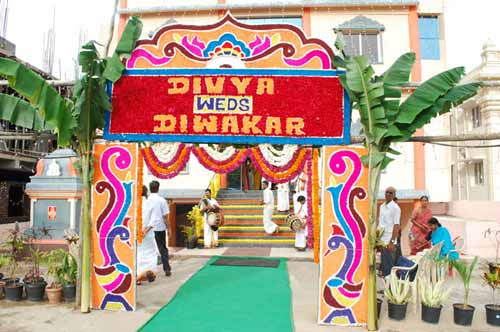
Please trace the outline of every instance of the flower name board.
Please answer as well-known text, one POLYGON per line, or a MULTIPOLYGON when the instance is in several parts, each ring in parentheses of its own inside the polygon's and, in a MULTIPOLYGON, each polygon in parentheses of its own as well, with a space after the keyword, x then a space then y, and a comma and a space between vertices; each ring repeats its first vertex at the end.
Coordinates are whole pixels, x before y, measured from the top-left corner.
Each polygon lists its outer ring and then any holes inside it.
POLYGON ((348 99, 342 87, 336 70, 237 69, 143 69, 126 71, 124 76, 112 86, 112 111, 108 115, 104 138, 131 141, 158 141, 216 143, 235 143, 312 144, 316 145, 349 143, 350 112, 348 99))

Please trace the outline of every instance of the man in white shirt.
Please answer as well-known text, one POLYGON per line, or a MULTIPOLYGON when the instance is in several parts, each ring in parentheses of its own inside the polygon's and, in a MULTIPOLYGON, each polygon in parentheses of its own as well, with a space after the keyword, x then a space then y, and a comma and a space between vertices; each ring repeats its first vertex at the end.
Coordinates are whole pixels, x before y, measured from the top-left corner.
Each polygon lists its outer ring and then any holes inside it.
POLYGON ((270 183, 268 181, 264 180, 262 183, 264 189, 263 194, 263 202, 264 206, 263 211, 263 223, 264 229, 267 234, 272 234, 277 233, 279 229, 278 225, 273 222, 272 219, 274 207, 274 198, 273 193, 271 189, 270 183))
POLYGON ((378 228, 383 230, 381 240, 385 243, 386 247, 382 249, 381 262, 381 269, 384 277, 390 275, 392 267, 394 266, 398 258, 399 246, 398 240, 400 229, 400 222, 401 212, 400 208, 395 201, 396 189, 393 187, 388 187, 385 191, 385 202, 380 206, 379 215, 378 228))
POLYGON ((154 231, 154 235, 158 250, 160 253, 164 272, 166 276, 171 276, 171 267, 169 263, 169 255, 166 243, 166 233, 168 226, 169 208, 165 199, 158 194, 160 185, 158 181, 152 181, 149 185, 150 191, 151 193, 146 202, 146 209, 145 215, 147 219, 149 219, 154 231))
POLYGON ((295 236, 295 248, 300 251, 305 251, 307 246, 307 238, 308 234, 307 225, 307 219, 308 213, 305 196, 301 195, 297 199, 298 204, 294 204, 294 212, 302 221, 303 225, 300 229, 296 231, 295 236))
POLYGON ((206 188, 204 199, 200 202, 201 210, 204 216, 204 247, 207 249, 218 246, 218 228, 214 230, 208 223, 208 212, 216 212, 220 211, 220 207, 218 203, 211 195, 211 190, 206 188))

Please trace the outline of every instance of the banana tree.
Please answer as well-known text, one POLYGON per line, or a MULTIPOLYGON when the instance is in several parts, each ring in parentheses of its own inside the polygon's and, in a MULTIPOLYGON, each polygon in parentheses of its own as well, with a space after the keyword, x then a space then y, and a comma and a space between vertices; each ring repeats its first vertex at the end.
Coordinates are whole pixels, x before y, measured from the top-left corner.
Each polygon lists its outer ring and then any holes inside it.
POLYGON ((115 82, 119 79, 124 68, 122 59, 129 57, 142 30, 142 24, 137 17, 130 17, 114 53, 111 57, 101 57, 97 51, 95 42, 91 41, 82 46, 79 56, 79 61, 82 71, 82 75, 75 85, 72 99, 67 99, 62 96, 47 82, 40 76, 22 64, 6 58, 0 58, 0 76, 7 79, 9 85, 20 97, 0 93, 0 118, 18 126, 39 131, 55 131, 58 136, 58 146, 62 147, 71 146, 77 150, 80 158, 80 174, 82 179, 83 189, 80 235, 82 245, 80 261, 81 271, 80 277, 81 299, 80 304, 82 312, 88 312, 90 308, 91 252, 91 218, 90 211, 91 207, 92 159, 92 149, 97 129, 102 129, 104 125, 104 115, 106 110, 112 110, 106 90, 107 81, 115 82))
POLYGON ((449 111, 453 107, 462 103, 477 93, 478 84, 474 83, 460 85, 459 82, 465 73, 464 67, 454 68, 441 73, 420 84, 406 100, 402 101, 402 89, 409 81, 410 76, 416 57, 414 53, 406 53, 399 57, 392 66, 380 76, 376 74, 367 57, 363 56, 349 57, 343 50, 345 45, 340 33, 334 46, 341 52, 334 59, 335 64, 338 68, 345 69, 345 74, 340 77, 343 86, 346 90, 350 97, 353 109, 358 110, 363 130, 364 144, 368 151, 367 155, 363 157, 363 163, 368 167, 369 177, 368 199, 370 204, 369 213, 369 252, 368 257, 369 263, 368 298, 368 330, 377 330, 378 326, 376 311, 376 271, 375 254, 377 223, 376 219, 377 195, 379 188, 381 171, 394 159, 391 155, 399 155, 399 152, 391 148, 391 143, 408 141, 412 135, 435 117, 449 111))

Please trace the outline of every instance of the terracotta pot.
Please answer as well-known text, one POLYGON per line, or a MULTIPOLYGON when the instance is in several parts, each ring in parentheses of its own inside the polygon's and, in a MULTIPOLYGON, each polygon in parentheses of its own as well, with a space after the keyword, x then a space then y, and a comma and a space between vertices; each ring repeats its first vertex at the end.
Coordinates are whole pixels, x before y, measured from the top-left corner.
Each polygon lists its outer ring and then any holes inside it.
POLYGON ((62 296, 62 287, 54 288, 47 287, 45 290, 47 295, 48 300, 50 304, 57 304, 61 302, 62 296))

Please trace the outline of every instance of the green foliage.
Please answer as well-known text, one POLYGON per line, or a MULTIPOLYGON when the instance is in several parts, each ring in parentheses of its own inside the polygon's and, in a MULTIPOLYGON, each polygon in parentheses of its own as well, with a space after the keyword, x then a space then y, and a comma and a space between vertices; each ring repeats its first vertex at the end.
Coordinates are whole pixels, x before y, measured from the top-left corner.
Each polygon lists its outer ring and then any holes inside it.
POLYGON ((194 234, 194 227, 192 226, 182 226, 182 232, 185 236, 186 240, 188 240, 188 241, 192 239, 194 234))
POLYGON ((6 254, 2 254, 1 256, 0 254, 0 269, 1 269, 9 264, 10 264, 10 256, 6 254))
POLYGON ((467 264, 458 260, 451 260, 450 263, 457 272, 461 278, 464 289, 464 304, 463 302, 464 308, 468 306, 469 291, 470 287, 470 283, 473 271, 478 261, 478 257, 476 256, 470 265, 467 264))
POLYGON ((9 272, 8 273, 11 278, 15 278, 19 263, 22 258, 21 254, 24 249, 24 243, 22 235, 20 231, 18 223, 16 221, 14 228, 8 230, 7 238, 3 246, 6 252, 3 256, 5 261, 9 268, 9 272))
POLYGON ((23 99, 10 95, 0 94, 0 118, 21 127, 38 130, 55 130, 58 135, 58 146, 69 146, 76 135, 77 142, 89 151, 96 130, 104 127, 104 111, 112 109, 106 91, 106 84, 107 80, 114 82, 119 79, 124 68, 121 59, 130 55, 142 30, 142 24, 137 17, 131 17, 127 24, 113 56, 104 59, 100 57, 93 41, 84 45, 79 54, 79 63, 82 69, 82 77, 76 82, 72 101, 63 97, 47 82, 39 75, 22 64, 7 58, 0 58, 0 76, 7 79, 10 87, 16 91, 23 99))
POLYGON ((397 277, 396 273, 390 273, 389 281, 386 286, 384 293, 389 302, 393 304, 404 304, 408 303, 411 297, 410 289, 410 285, 409 274, 407 274, 406 278, 402 280, 397 277))
POLYGON ((416 58, 414 53, 407 53, 400 56, 382 76, 376 76, 374 70, 365 56, 348 57, 343 52, 344 43, 338 34, 336 47, 341 51, 341 55, 335 57, 334 62, 337 67, 345 69, 346 73, 339 78, 351 98, 353 108, 359 111, 365 137, 365 144, 371 151, 370 155, 363 158, 364 165, 371 163, 372 167, 379 167, 383 170, 393 159, 386 154, 400 154, 389 147, 391 143, 406 141, 420 128, 430 122, 432 118, 447 112, 453 107, 460 104, 477 93, 478 84, 474 83, 457 85, 465 73, 462 67, 455 68, 439 74, 422 83, 405 101, 401 103, 402 87, 409 82, 411 72, 416 58))
POLYGON ((62 285, 74 285, 76 282, 78 267, 76 259, 69 253, 63 249, 56 249, 47 253, 48 270, 48 274, 53 276, 57 284, 62 285))

